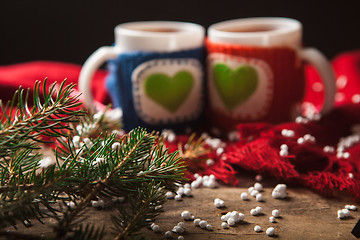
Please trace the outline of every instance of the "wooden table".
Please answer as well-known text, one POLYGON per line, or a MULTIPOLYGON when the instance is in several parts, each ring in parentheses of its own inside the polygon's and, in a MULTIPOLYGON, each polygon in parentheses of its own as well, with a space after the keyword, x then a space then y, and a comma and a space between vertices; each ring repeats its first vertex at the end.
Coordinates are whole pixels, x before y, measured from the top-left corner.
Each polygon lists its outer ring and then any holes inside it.
MULTIPOLYGON (((193 197, 184 197, 182 201, 169 200, 163 207, 164 211, 157 219, 156 222, 161 228, 161 233, 155 233, 149 229, 143 229, 142 233, 150 239, 165 239, 164 232, 173 228, 178 222, 183 221, 180 215, 182 211, 188 210, 197 218, 208 221, 213 227, 214 231, 208 231, 194 226, 193 221, 185 221, 186 227, 186 231, 182 234, 185 239, 206 240, 214 239, 219 240, 245 239, 252 240, 269 238, 265 233, 266 229, 271 226, 276 229, 276 235, 272 238, 283 239, 292 239, 296 240, 305 239, 340 239, 338 240, 357 239, 350 233, 360 217, 360 211, 352 211, 350 218, 341 220, 337 218, 337 210, 344 208, 345 205, 355 203, 349 198, 344 196, 329 198, 325 198, 311 191, 301 188, 290 187, 287 191, 289 197, 283 200, 271 198, 272 189, 277 184, 264 181, 265 188, 262 193, 264 197, 265 202, 257 202, 251 195, 249 201, 243 201, 240 197, 241 192, 246 191, 248 187, 255 183, 253 180, 246 179, 241 182, 242 187, 229 187, 221 186, 215 189, 201 188, 193 190, 193 197), (229 229, 222 229, 220 218, 222 214, 234 210, 244 213, 246 216, 243 222, 229 229), (270 223, 269 218, 273 209, 279 209, 281 216, 276 223, 270 223), (259 216, 252 216, 249 211, 257 206, 262 206, 264 215, 259 216), (214 206, 214 198, 220 198, 224 200, 226 207, 220 210, 214 206), (259 225, 264 231, 257 233, 253 230, 255 225, 259 225)), ((111 234, 110 214, 117 213, 110 209, 102 210, 97 210, 93 208, 89 208, 85 215, 89 218, 85 222, 92 222, 98 224, 104 224, 109 233, 106 239, 111 239, 111 234)), ((36 225, 23 231, 43 231, 46 236, 46 231, 43 226, 36 225)), ((173 234, 175 240, 179 234, 173 234)), ((46 220, 47 223, 52 220, 46 220)))

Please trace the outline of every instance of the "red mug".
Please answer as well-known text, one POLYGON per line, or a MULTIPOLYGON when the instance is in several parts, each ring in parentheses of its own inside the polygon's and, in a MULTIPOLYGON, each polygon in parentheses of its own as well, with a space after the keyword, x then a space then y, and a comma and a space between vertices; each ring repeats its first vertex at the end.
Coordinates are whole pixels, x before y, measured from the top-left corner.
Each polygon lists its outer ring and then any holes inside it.
POLYGON ((335 77, 330 64, 321 52, 313 48, 303 48, 301 43, 302 35, 302 26, 299 21, 287 18, 249 18, 226 21, 214 24, 209 27, 207 40, 208 62, 208 99, 207 116, 212 125, 226 131, 234 129, 237 124, 247 122, 262 122, 279 123, 291 120, 301 114, 300 106, 305 94, 305 84, 304 63, 308 62, 316 68, 323 80, 325 93, 325 98, 321 113, 325 114, 332 109, 335 95, 335 77))

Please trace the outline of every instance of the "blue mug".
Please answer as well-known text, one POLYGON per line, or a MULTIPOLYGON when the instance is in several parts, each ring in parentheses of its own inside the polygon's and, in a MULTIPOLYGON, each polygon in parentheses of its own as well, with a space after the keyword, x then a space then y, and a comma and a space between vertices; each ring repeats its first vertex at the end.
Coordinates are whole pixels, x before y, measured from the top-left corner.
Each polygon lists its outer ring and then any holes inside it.
POLYGON ((100 47, 85 62, 79 76, 79 89, 84 95, 84 104, 90 109, 94 109, 93 98, 90 89, 90 83, 94 73, 104 62, 108 61, 109 74, 106 80, 106 87, 112 99, 113 107, 120 107, 123 112, 123 128, 128 131, 138 126, 142 126, 150 130, 160 130, 166 128, 177 130, 182 130, 188 127, 194 127, 200 123, 204 107, 204 76, 205 52, 204 44, 205 30, 202 26, 192 23, 165 21, 149 21, 145 22, 134 22, 121 24, 115 27, 115 45, 100 47))

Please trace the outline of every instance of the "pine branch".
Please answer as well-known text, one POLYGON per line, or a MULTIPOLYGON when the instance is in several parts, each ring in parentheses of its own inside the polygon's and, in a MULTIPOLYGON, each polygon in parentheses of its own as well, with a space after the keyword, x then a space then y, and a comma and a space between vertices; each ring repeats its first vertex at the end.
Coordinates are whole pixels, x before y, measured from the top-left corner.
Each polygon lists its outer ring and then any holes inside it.
POLYGON ((0 99, 0 106, 2 113, 0 120, 0 157, 4 156, 8 156, 8 150, 22 148, 35 148, 33 141, 43 142, 42 136, 57 137, 64 136, 64 129, 71 129, 64 123, 69 123, 74 121, 73 117, 81 115, 85 112, 73 109, 81 105, 77 97, 71 96, 74 87, 73 83, 65 86, 65 81, 62 82, 57 93, 55 95, 55 83, 46 91, 46 78, 43 84, 36 81, 33 96, 34 105, 30 110, 28 105, 29 89, 24 98, 24 90, 20 87, 15 93, 12 101, 7 103, 5 108, 0 99), (40 99, 41 89, 43 89, 43 100, 40 99))
POLYGON ((114 225, 113 229, 116 234, 114 240, 123 240, 135 235, 137 231, 143 227, 148 226, 149 222, 146 221, 146 219, 153 219, 160 214, 160 210, 155 207, 161 205, 165 202, 165 196, 160 184, 156 184, 154 180, 149 183, 143 184, 135 197, 130 202, 130 208, 118 208, 119 216, 112 215, 112 221, 114 225))

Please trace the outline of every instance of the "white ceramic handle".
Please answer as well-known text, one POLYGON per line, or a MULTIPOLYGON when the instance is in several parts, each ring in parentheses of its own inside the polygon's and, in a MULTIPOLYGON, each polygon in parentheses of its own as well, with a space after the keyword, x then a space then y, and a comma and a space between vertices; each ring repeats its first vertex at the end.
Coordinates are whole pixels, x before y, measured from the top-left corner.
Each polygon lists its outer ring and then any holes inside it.
POLYGON ((318 50, 314 48, 304 48, 300 53, 301 58, 308 62, 316 68, 324 84, 325 90, 324 102, 322 108, 321 113, 324 114, 328 113, 332 109, 334 105, 335 96, 336 90, 335 79, 335 75, 331 65, 325 56, 318 50))
POLYGON ((106 61, 110 59, 115 59, 118 54, 114 47, 103 46, 98 49, 88 57, 83 66, 80 73, 78 83, 80 92, 83 94, 84 103, 86 107, 90 110, 94 110, 95 106, 91 89, 91 81, 96 70, 106 61))

